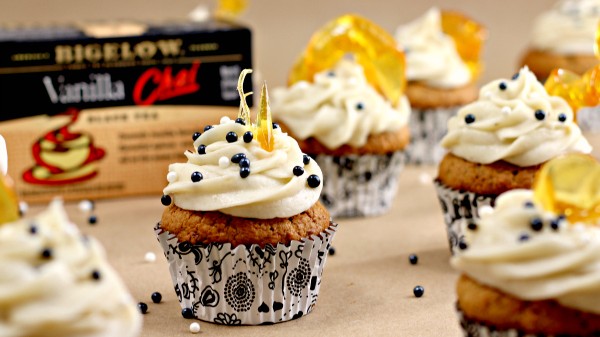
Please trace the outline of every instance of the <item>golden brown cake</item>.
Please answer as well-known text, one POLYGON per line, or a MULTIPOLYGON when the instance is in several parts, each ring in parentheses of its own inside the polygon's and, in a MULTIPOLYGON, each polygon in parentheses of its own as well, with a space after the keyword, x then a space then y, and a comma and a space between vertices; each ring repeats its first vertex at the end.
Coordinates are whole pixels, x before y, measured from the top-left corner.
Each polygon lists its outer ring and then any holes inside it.
POLYGON ((523 65, 527 65, 537 78, 543 80, 547 78, 553 70, 559 68, 569 70, 578 74, 582 74, 596 65, 600 63, 600 60, 594 55, 586 55, 572 54, 564 55, 532 49, 527 51, 522 58, 520 64, 523 65))

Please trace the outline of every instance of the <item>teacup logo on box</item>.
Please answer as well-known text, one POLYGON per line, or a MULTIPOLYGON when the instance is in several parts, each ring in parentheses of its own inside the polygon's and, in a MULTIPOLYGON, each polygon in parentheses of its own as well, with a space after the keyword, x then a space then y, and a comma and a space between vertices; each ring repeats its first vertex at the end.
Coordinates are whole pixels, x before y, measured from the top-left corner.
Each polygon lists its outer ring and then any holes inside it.
POLYGON ((46 133, 32 145, 32 155, 35 162, 34 166, 23 173, 23 178, 27 183, 42 185, 60 185, 85 181, 94 177, 98 174, 97 162, 105 156, 105 150, 94 145, 92 136, 85 133, 73 132, 69 129, 75 124, 79 116, 79 111, 75 109, 70 109, 52 118, 70 117, 69 121, 62 126, 46 133))

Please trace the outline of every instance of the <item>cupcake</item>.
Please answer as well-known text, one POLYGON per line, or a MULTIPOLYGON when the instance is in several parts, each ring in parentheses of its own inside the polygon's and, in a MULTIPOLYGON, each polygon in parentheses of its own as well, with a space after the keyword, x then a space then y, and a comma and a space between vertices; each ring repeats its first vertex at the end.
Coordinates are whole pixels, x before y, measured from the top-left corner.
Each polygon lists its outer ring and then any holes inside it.
MULTIPOLYGON (((600 332, 600 233, 597 220, 587 219, 571 220, 560 212, 550 211, 539 202, 533 190, 511 190, 497 197, 495 208, 482 213, 476 224, 469 227, 465 249, 452 256, 451 265, 461 273, 457 286, 457 306, 461 326, 466 336, 597 336, 600 332)), ((596 173, 594 179, 597 186, 600 175, 596 173)), ((571 179, 578 184, 582 182, 578 179, 571 179)))
POLYGON ((266 90, 263 86, 257 122, 251 123, 241 84, 247 71, 240 76, 241 115, 234 121, 224 116, 220 124, 206 126, 203 133, 194 133, 194 150, 185 152, 188 162, 169 165, 168 183, 161 201, 166 207, 155 231, 165 252, 175 289, 181 305, 183 316, 226 325, 246 325, 271 324, 298 318, 312 311, 316 303, 327 254, 337 225, 332 222, 329 213, 319 201, 323 178, 318 164, 301 151, 296 141, 271 122, 266 90))
MULTIPOLYGON (((0 268, 2 276, 0 282, 0 301, 2 305, 0 320, 0 335, 16 337, 24 336, 99 337, 133 337, 139 335, 142 319, 135 303, 114 270, 107 263, 105 254, 99 243, 94 239, 81 234, 75 225, 68 220, 60 201, 54 201, 46 211, 35 217, 0 224, 0 268)), ((4 204, 0 204, 0 210, 4 211, 4 204)))
MULTIPOLYGON (((412 22, 397 28, 395 37, 399 48, 403 49, 406 57, 406 72, 407 86, 406 93, 412 109, 410 121, 411 133, 411 143, 407 151, 408 155, 408 162, 412 164, 437 164, 444 154, 444 150, 439 146, 439 142, 446 132, 446 125, 449 118, 454 115, 460 107, 477 99, 477 88, 475 84, 475 74, 461 57, 453 37, 445 32, 443 28, 443 16, 438 8, 433 7, 421 17, 412 22)), ((483 40, 483 28, 473 34, 478 36, 481 44, 483 40)), ((476 50, 477 59, 480 46, 471 46, 470 51, 476 50)), ((448 17, 452 14, 444 13, 448 17)))
POLYGON ((594 55, 595 36, 600 18, 600 0, 561 0, 552 9, 538 16, 534 22, 529 45, 521 60, 521 65, 527 65, 542 82, 548 77, 553 69, 558 68, 567 69, 580 75, 600 62, 594 55))
POLYGON ((552 158, 565 153, 591 153, 591 147, 574 121, 572 110, 562 98, 548 95, 543 86, 537 80, 534 74, 524 67, 510 79, 501 79, 493 81, 481 88, 478 100, 460 109, 457 114, 448 121, 448 134, 442 139, 441 144, 448 152, 439 164, 438 173, 435 183, 447 227, 451 249, 454 251, 462 245, 463 234, 459 224, 461 219, 471 220, 478 217, 478 208, 484 205, 490 205, 499 194, 511 189, 530 188, 535 174, 540 165, 552 158))

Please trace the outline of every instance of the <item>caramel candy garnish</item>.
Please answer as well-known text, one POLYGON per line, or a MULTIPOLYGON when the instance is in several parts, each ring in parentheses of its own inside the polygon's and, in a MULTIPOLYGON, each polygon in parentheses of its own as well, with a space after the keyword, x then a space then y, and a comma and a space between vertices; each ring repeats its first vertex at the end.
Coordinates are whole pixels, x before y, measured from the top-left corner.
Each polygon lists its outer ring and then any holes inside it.
POLYGON ((302 80, 312 82, 315 74, 333 68, 338 61, 347 54, 352 54, 357 62, 363 67, 367 81, 394 105, 398 103, 401 96, 403 95, 406 83, 405 74, 405 63, 404 54, 397 48, 397 44, 394 38, 382 28, 362 17, 348 14, 340 17, 328 23, 322 28, 313 34, 305 50, 292 68, 288 81, 290 85, 302 80))
POLYGON ((481 73, 483 66, 481 60, 481 54, 484 43, 487 37, 487 31, 484 26, 472 20, 466 16, 460 13, 452 11, 441 11, 441 23, 443 32, 451 37, 455 44, 458 53, 461 58, 466 64, 470 71, 473 79, 477 79, 481 73))
POLYGON ((4 176, 1 172, 0 175, 0 224, 11 222, 15 221, 19 219, 19 209, 18 200, 15 191, 14 191, 12 182, 8 176, 4 176))
POLYGON ((260 109, 257 115, 257 121, 255 126, 257 133, 257 138, 260 143, 262 148, 268 151, 272 151, 274 146, 273 130, 273 126, 269 104, 267 87, 265 82, 262 88, 260 99, 260 109))
POLYGON ((233 19, 239 16, 246 9, 247 5, 247 0, 219 0, 217 7, 214 14, 216 18, 223 19, 233 19))
POLYGON ((580 154, 570 154, 555 158, 544 164, 535 177, 533 188, 535 201, 541 204, 544 209, 559 214, 564 214, 571 223, 600 224, 600 163, 591 156, 580 154))
POLYGON ((573 72, 563 69, 554 69, 549 76, 544 85, 549 95, 561 97, 566 100, 573 110, 575 118, 577 112, 580 108, 588 106, 592 107, 600 104, 600 66, 596 66, 580 76, 573 72))

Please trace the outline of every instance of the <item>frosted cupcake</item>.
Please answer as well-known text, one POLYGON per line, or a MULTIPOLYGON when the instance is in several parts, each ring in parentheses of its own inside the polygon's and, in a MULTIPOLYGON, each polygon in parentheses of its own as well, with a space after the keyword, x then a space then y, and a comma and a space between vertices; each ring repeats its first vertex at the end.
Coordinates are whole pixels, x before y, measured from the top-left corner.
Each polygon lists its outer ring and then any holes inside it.
POLYGON ((482 214, 476 226, 471 226, 466 238, 467 247, 451 259, 452 266, 462 273, 457 285, 459 319, 466 336, 597 336, 600 332, 600 228, 590 222, 570 222, 563 215, 548 211, 535 201, 531 190, 512 190, 498 197, 495 209, 482 214))
POLYGON ((490 82, 481 89, 479 99, 461 109, 448 121, 448 133, 440 144, 449 151, 439 165, 436 187, 448 230, 450 245, 453 251, 461 246, 463 234, 459 224, 461 219, 471 220, 478 217, 478 208, 484 205, 490 205, 498 195, 508 190, 521 188, 530 189, 534 176, 541 164, 559 155, 567 153, 591 153, 591 147, 574 121, 572 110, 562 98, 548 95, 543 86, 525 66, 511 79, 501 79, 490 82))
POLYGON ((521 65, 527 65, 542 82, 548 77, 553 69, 558 68, 567 69, 580 75, 600 62, 594 55, 595 36, 600 18, 600 0, 561 0, 552 9, 538 16, 535 21, 531 35, 529 48, 525 53, 521 61, 521 65))
POLYGON ((316 74, 312 82, 300 81, 286 88, 279 88, 274 91, 273 100, 274 117, 289 134, 298 141, 300 148, 317 162, 322 169, 325 179, 321 200, 334 217, 372 216, 386 212, 390 207, 397 190, 397 179, 404 163, 404 148, 408 145, 409 137, 408 122, 410 107, 406 98, 402 96, 397 105, 393 105, 368 83, 362 67, 352 59, 344 58, 337 63, 334 68, 316 74))
POLYGON ((142 320, 136 304, 114 270, 108 265, 104 251, 95 239, 82 235, 72 223, 68 220, 60 202, 55 200, 50 206, 48 210, 33 218, 20 220, 0 225, 0 269, 3 275, 0 279, 0 301, 2 305, 2 314, 0 318, 0 336, 38 336, 85 337, 116 336, 131 337, 139 335, 142 320))
POLYGON ((442 15, 437 7, 433 7, 421 17, 408 24, 398 27, 396 31, 396 38, 399 48, 403 48, 406 58, 406 77, 408 82, 406 93, 412 108, 412 113, 410 121, 411 133, 411 144, 408 150, 408 162, 416 164, 431 164, 438 163, 446 152, 439 146, 439 142, 445 134, 447 121, 462 106, 473 101, 477 98, 477 90, 474 74, 470 70, 466 62, 460 56, 453 38, 445 33, 442 26, 442 15))
POLYGON ((203 133, 194 134, 194 150, 185 152, 188 162, 169 165, 168 182, 162 201, 166 207, 155 231, 169 261, 171 275, 182 309, 182 316, 227 325, 250 325, 276 323, 298 318, 312 311, 316 303, 327 253, 337 225, 332 223, 328 212, 318 200, 322 187, 322 173, 317 163, 302 153, 296 141, 271 123, 266 90, 263 86, 257 123, 251 124, 241 85, 245 71, 240 78, 241 116, 234 121, 224 116, 220 124, 206 126, 203 133))

